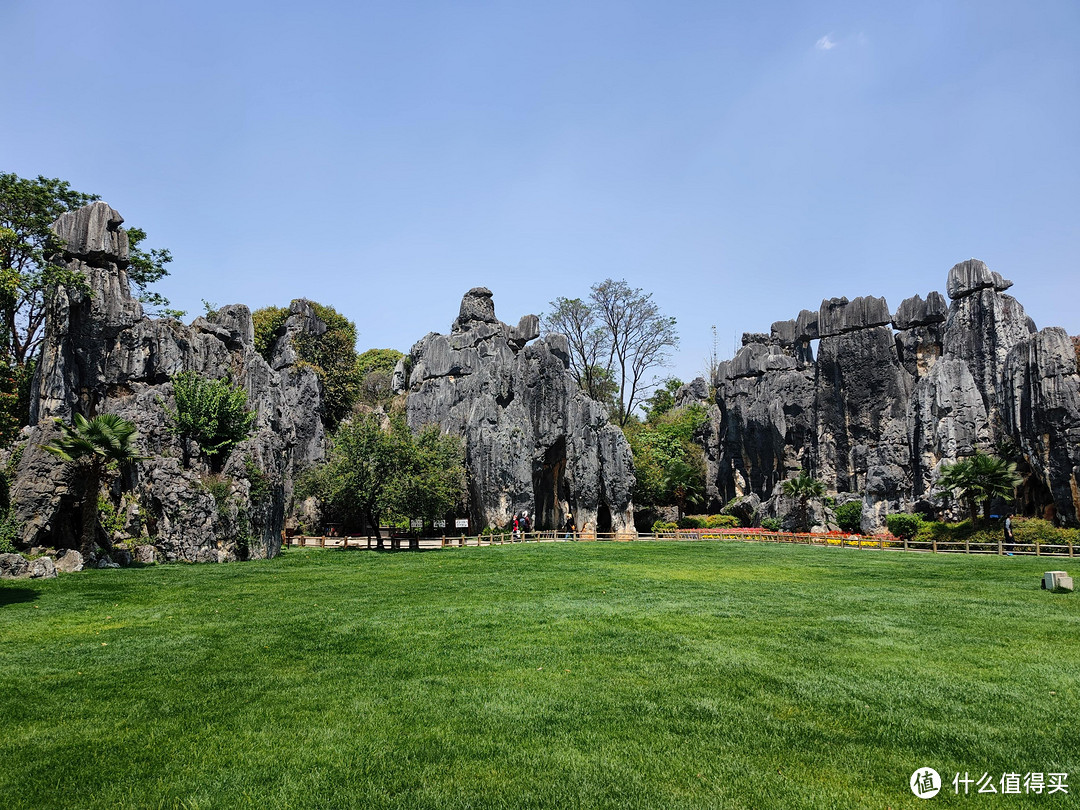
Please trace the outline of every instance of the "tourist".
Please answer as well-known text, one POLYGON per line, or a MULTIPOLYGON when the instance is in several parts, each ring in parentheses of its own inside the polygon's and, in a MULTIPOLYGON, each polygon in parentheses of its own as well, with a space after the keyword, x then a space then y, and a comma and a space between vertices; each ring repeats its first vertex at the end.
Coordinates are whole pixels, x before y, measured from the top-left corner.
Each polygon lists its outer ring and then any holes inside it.
POLYGON ((569 540, 572 539, 576 528, 574 523, 572 514, 568 514, 567 517, 565 527, 565 539, 569 540))
POLYGON ((1005 544, 1008 555, 1012 556, 1014 545, 1014 541, 1011 518, 1011 513, 1006 513, 1003 525, 1004 537, 1005 544))

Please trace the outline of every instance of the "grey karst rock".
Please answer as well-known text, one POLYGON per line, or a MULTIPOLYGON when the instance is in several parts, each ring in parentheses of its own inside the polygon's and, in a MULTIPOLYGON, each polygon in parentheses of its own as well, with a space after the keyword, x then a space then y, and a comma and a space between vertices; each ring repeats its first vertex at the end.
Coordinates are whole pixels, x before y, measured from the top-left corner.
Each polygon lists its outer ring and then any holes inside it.
POLYGON ((697 377, 690 383, 682 385, 676 392, 674 398, 674 403, 675 407, 682 407, 694 403, 707 403, 710 399, 709 383, 702 377, 697 377))
POLYGON ((999 385, 1007 356, 1014 347, 1036 331, 1035 326, 1016 299, 991 287, 987 287, 953 300, 943 333, 943 357, 959 359, 966 363, 982 396, 991 422, 998 422, 999 385))
POLYGON ((760 526, 762 507, 761 498, 755 493, 751 493, 732 500, 723 509, 724 513, 738 518, 741 526, 752 527, 760 526))
POLYGON ((1005 279, 998 273, 990 270, 985 263, 977 259, 970 259, 955 265, 949 272, 947 280, 947 293, 950 299, 956 300, 984 289, 990 289, 1001 292, 1013 286, 1013 282, 1005 279))
POLYGON ((56 556, 55 564, 58 571, 64 573, 74 573, 83 570, 84 566, 84 560, 82 554, 78 551, 74 549, 62 549, 56 556))
POLYGON ((823 338, 836 336, 849 332, 885 325, 891 323, 891 315, 885 298, 867 297, 856 297, 850 302, 845 298, 835 298, 823 301, 819 313, 819 337, 823 338))
POLYGON ((1075 526, 1080 516, 1080 384, 1074 348, 1066 332, 1060 328, 1046 328, 1019 342, 1008 354, 1002 380, 1001 416, 1010 439, 1018 445, 1038 480, 1025 482, 1020 496, 1029 510, 1041 516, 1050 506, 1062 522, 1075 526))
POLYGON ((12 579, 25 578, 29 576, 29 562, 26 558, 19 554, 11 553, 0 554, 0 578, 5 579, 12 579))
POLYGON ((911 449, 912 496, 915 500, 928 498, 942 462, 953 463, 989 446, 991 437, 990 426, 981 395, 966 364, 954 357, 940 360, 915 386, 908 410, 908 439, 911 449))
POLYGON ((951 305, 937 292, 906 299, 891 317, 884 298, 826 299, 818 312, 803 310, 794 321, 774 321, 770 334, 744 333, 742 350, 718 366, 717 424, 703 435, 710 506, 753 493, 762 499, 765 514, 787 517, 791 506, 779 502, 779 484, 803 467, 839 496, 861 498, 863 529, 877 529, 888 512, 917 507, 931 511, 941 507, 933 487, 943 465, 978 452, 991 452, 1002 441, 1014 444, 1030 472, 1019 492, 1024 514, 1055 514, 1062 523, 1077 525, 1080 512, 1080 396, 1072 346, 1063 330, 1037 330, 1018 302, 1003 291, 1012 285, 977 259, 953 266, 947 284, 951 305), (821 338, 815 359, 808 342, 821 338))
MULTIPOLYGON (((903 479, 896 480, 893 476, 907 467, 906 422, 910 378, 899 363, 892 331, 887 326, 878 325, 822 339, 818 350, 816 392, 817 475, 838 491, 863 492, 873 480, 875 486, 874 494, 884 497, 903 488, 903 479)), ((887 311, 883 299, 868 299, 881 302, 878 307, 887 311)))
POLYGON ((48 556, 41 556, 33 559, 29 560, 27 574, 28 578, 55 578, 58 574, 54 560, 48 556))
POLYGON ((157 562, 158 556, 158 551, 153 545, 147 544, 143 544, 135 547, 134 556, 134 562, 144 565, 153 564, 157 562))
POLYGON ((923 326, 944 323, 948 315, 948 305, 944 298, 939 292, 934 291, 929 293, 925 302, 919 294, 904 300, 898 308, 892 319, 893 327, 900 331, 923 326))
POLYGON ((321 386, 314 371, 297 360, 291 341, 306 333, 321 334, 326 328, 307 301, 294 302, 269 364, 255 350, 251 311, 244 305, 227 306, 186 326, 171 318, 150 320, 131 294, 127 276, 128 243, 118 214, 102 202, 62 216, 53 227, 67 245, 60 260, 87 279, 87 291, 60 289, 47 310, 44 339, 32 398, 32 426, 24 431, 23 451, 10 492, 24 547, 41 542, 63 549, 79 545, 78 508, 84 495, 81 475, 39 447, 59 434, 54 418, 69 422, 73 414, 116 413, 137 425, 139 453, 147 457, 110 482, 110 492, 123 509, 124 534, 155 548, 154 557, 169 561, 223 560, 272 556, 279 552, 285 511, 291 500, 294 475, 323 459, 325 448, 321 386), (251 434, 212 470, 197 454, 197 446, 174 435, 168 410, 175 406, 172 378, 186 370, 214 379, 229 378, 244 389, 257 416, 251 434), (206 482, 218 474, 230 480, 225 501, 218 505, 206 482))
POLYGON ((729 361, 718 364, 717 410, 720 424, 709 427, 712 438, 706 444, 707 493, 710 508, 718 508, 733 498, 750 494, 770 492, 776 484, 808 462, 806 451, 810 448, 813 435, 814 379, 812 368, 802 367, 779 347, 748 343, 729 361))
POLYGON ((606 408, 582 394, 569 370, 566 338, 552 334, 532 343, 539 331, 535 316, 526 316, 514 329, 496 319, 491 294, 486 288, 474 288, 465 295, 450 335, 429 334, 415 344, 399 371, 407 375, 407 419, 414 429, 430 423, 464 437, 473 526, 507 526, 515 513, 528 510, 538 528, 558 528, 571 512, 580 528, 633 532, 633 464, 629 446, 619 429, 608 422, 606 408))

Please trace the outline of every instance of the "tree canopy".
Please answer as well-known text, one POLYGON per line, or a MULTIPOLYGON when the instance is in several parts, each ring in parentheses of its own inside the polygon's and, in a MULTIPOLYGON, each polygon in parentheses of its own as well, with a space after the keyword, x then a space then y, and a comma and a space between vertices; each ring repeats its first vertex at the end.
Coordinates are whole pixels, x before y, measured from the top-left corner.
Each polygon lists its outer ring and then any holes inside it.
POLYGON ((78 465, 82 468, 85 480, 82 510, 81 546, 83 553, 89 555, 95 549, 98 517, 98 495, 106 464, 111 461, 121 464, 129 463, 141 459, 134 444, 138 434, 133 423, 115 414, 103 414, 88 420, 80 414, 75 414, 71 426, 57 420, 63 434, 51 443, 43 446, 45 450, 70 463, 78 465))
POLYGON ((977 521, 977 505, 982 504, 985 518, 989 517, 990 502, 995 498, 1014 499, 1015 489, 1022 481, 1015 462, 1008 461, 977 451, 973 456, 959 460, 952 464, 943 464, 935 487, 941 493, 954 495, 965 503, 973 523, 977 521))
POLYGON ((800 519, 800 526, 803 531, 809 531, 809 501, 823 496, 826 491, 825 483, 809 474, 808 470, 802 469, 798 475, 783 482, 782 491, 786 497, 797 499, 799 503, 800 519))
POLYGON ((615 420, 625 428, 644 394, 654 386, 652 372, 666 365, 670 354, 679 344, 675 318, 663 315, 649 293, 629 286, 625 280, 607 279, 592 286, 588 301, 560 297, 549 303, 553 311, 544 315, 546 330, 565 334, 569 342, 571 368, 577 377, 580 387, 591 397, 600 401, 611 400, 615 420))
POLYGON ((370 532, 376 530, 385 516, 435 518, 452 511, 463 503, 465 490, 464 449, 460 437, 442 434, 437 426, 426 427, 414 435, 400 416, 388 418, 373 412, 357 413, 340 424, 333 435, 327 462, 307 475, 301 487, 302 494, 318 496, 334 518, 349 523, 365 522, 370 532))

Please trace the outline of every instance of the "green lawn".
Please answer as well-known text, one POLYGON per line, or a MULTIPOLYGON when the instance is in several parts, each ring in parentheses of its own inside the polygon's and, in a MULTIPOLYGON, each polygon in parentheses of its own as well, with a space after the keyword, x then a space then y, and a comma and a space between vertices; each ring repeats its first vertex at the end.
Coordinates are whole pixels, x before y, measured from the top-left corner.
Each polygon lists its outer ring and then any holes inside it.
POLYGON ((928 806, 907 788, 915 767, 934 766, 949 782, 929 807, 1075 807, 1080 789, 1080 597, 1040 591, 1041 571, 1069 567, 1070 560, 925 555, 754 544, 704 543, 554 544, 391 554, 293 549, 274 561, 102 571, 0 584, 0 805, 13 807, 612 807, 892 808, 928 806), (954 772, 1068 772, 1069 796, 954 796, 951 781, 954 772))

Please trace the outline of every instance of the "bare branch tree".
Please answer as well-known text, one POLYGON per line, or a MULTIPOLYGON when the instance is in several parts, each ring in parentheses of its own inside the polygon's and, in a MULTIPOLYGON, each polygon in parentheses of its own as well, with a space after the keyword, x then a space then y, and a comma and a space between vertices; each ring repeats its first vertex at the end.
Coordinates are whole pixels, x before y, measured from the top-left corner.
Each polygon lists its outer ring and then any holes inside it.
POLYGON ((578 298, 571 299, 560 297, 549 303, 553 312, 543 314, 545 330, 566 335, 569 344, 571 369, 577 378, 579 386, 592 398, 610 404, 613 397, 609 362, 610 348, 610 335, 603 327, 590 305, 578 298))

